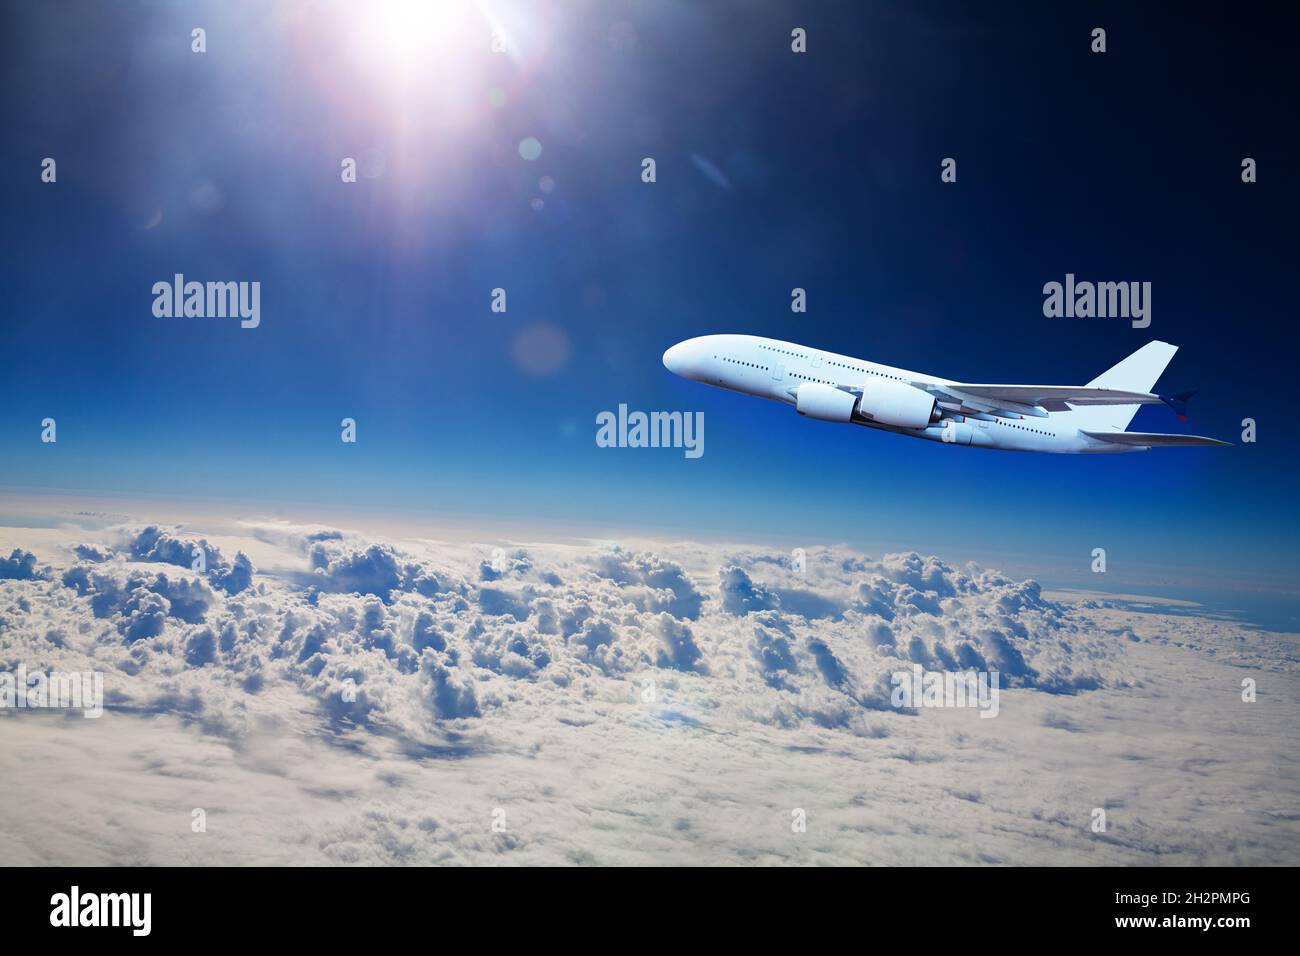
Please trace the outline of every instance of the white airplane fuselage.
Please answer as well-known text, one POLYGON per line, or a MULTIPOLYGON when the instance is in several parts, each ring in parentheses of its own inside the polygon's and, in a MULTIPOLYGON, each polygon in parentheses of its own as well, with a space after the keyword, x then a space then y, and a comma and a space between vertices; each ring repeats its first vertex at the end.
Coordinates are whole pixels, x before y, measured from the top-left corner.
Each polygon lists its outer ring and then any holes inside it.
MULTIPOLYGON (((749 395, 797 406, 797 390, 800 385, 818 383, 840 390, 860 390, 871 383, 955 385, 954 381, 784 341, 743 334, 717 334, 688 339, 669 348, 662 359, 668 370, 684 378, 749 395)), ((1117 453, 1148 450, 1143 446, 1109 444, 1081 434, 1090 423, 1088 409, 1021 415, 1005 411, 949 414, 936 403, 931 422, 912 427, 885 424, 853 411, 846 422, 950 444, 1005 450, 1071 454, 1088 453, 1117 453)), ((1137 406, 1123 406, 1131 417, 1137 406)), ((886 390, 900 391, 895 385, 886 390)))

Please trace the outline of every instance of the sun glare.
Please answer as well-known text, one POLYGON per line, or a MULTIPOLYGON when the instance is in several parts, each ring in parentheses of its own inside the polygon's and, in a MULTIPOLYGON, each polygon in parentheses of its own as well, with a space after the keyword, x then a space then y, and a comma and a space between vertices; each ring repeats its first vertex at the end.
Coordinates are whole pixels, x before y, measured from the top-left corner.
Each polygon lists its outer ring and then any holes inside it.
POLYGON ((359 6, 353 15, 353 33, 358 43, 359 52, 369 67, 396 72, 406 72, 433 65, 446 66, 448 58, 484 53, 489 49, 491 35, 486 23, 470 0, 376 0, 359 6))

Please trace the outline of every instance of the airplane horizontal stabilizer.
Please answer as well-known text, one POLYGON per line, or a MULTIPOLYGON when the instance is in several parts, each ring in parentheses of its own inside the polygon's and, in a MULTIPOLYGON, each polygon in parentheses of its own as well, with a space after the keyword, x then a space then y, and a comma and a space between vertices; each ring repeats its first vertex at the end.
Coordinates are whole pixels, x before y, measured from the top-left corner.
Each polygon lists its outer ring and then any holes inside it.
POLYGON ((1232 444, 1208 437, 1176 434, 1125 432, 1109 432, 1081 431, 1087 437, 1111 443, 1134 446, 1224 446, 1232 444))

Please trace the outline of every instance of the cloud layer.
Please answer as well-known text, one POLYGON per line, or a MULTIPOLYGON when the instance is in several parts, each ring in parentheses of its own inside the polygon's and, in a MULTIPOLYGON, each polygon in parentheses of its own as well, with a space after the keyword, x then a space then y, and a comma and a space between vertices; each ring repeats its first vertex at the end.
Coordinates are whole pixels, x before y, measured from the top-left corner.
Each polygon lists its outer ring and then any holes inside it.
MULTIPOLYGON (((1226 848, 1194 840, 1196 821, 1162 822, 1162 837, 1126 842, 1089 831, 1089 812, 1109 805, 1121 821, 1134 793, 1108 794, 1085 761, 1060 756, 1061 742, 1118 738, 1121 750, 1152 749, 1152 740, 1136 740, 1145 722, 1176 732, 1152 698, 1166 668, 1216 687, 1215 721, 1235 725, 1284 706, 1281 694, 1249 711, 1232 705, 1242 676, 1270 674, 1281 688, 1296 689, 1296 645, 1289 635, 1251 635, 1220 621, 1129 613, 1110 606, 1049 601, 1036 583, 909 552, 869 558, 844 548, 811 549, 797 571, 780 553, 689 544, 485 547, 377 539, 340 529, 246 524, 230 558, 206 536, 149 523, 106 527, 95 541, 67 540, 47 565, 22 547, 0 561, 0 668, 103 671, 109 723, 134 747, 180 747, 174 779, 205 776, 183 753, 186 739, 198 754, 219 745, 241 769, 222 770, 222 780, 252 773, 269 806, 279 806, 286 777, 268 781, 240 756, 280 748, 303 761, 289 776, 390 774, 379 806, 368 782, 323 789, 347 795, 309 798, 313 810, 389 836, 354 859, 328 850, 244 847, 286 862, 498 860, 511 844, 489 826, 493 808, 528 815, 545 804, 567 823, 529 832, 527 859, 740 862, 765 858, 823 862, 908 861, 1063 862, 1059 856, 1123 862, 1221 859, 1250 852, 1248 836, 1226 848), (1006 695, 999 718, 892 707, 890 675, 916 665, 928 670, 997 670, 1006 695), (420 823, 411 810, 432 779, 454 779, 467 798, 475 775, 500 781, 449 810, 467 830, 420 823), (790 812, 814 801, 837 834, 859 827, 882 841, 853 851, 823 835, 791 843, 790 812), (971 855, 971 834, 991 832, 1005 813, 1020 813, 1030 836, 971 855), (592 837, 588 819, 598 802, 607 811, 648 814, 623 820, 627 843, 592 837), (699 820, 712 795, 735 816, 715 833, 699 820), (617 811, 611 788, 633 779, 656 782, 617 811), (1090 794, 1059 785, 1074 778, 1093 782, 1090 794), (267 570, 256 568, 247 553, 265 554, 267 570), (929 811, 958 814, 938 826, 929 811), (685 822, 660 819, 676 806, 685 822)), ((95 721, 49 721, 48 715, 12 712, 0 719, 0 764, 30 731, 57 747, 66 736, 102 737, 95 721)), ((1146 761, 1213 750, 1209 765, 1229 785, 1221 726, 1188 743, 1160 742, 1146 761)), ((1250 825, 1297 860, 1296 824, 1255 807, 1250 825)), ((139 836, 157 863, 174 858, 143 822, 139 836)), ((98 854, 93 839, 68 839, 70 854, 98 854)), ((18 836, 36 842, 45 836, 34 818, 18 836)), ((1116 756, 1109 770, 1127 780, 1130 757, 1116 756)), ((101 770, 126 757, 110 746, 101 770)), ((1283 782, 1279 802, 1296 794, 1293 779, 1283 782)), ((1145 797, 1167 778, 1137 784, 1145 797)))

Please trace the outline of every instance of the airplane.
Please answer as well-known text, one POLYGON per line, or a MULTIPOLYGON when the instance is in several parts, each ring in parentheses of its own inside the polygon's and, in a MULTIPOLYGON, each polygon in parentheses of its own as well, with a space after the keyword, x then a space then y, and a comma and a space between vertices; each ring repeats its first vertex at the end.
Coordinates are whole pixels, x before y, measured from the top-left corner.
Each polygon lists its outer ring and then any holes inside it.
POLYGON ((1164 397, 1150 391, 1177 351, 1177 346, 1153 340, 1084 386, 963 383, 773 339, 743 334, 714 334, 688 339, 670 347, 662 357, 668 371, 690 380, 792 405, 800 415, 827 422, 848 423, 961 446, 1068 454, 1095 454, 1146 451, 1153 447, 1227 445, 1231 443, 1200 436, 1125 431, 1141 404, 1167 404, 1185 421, 1190 391, 1164 397))

